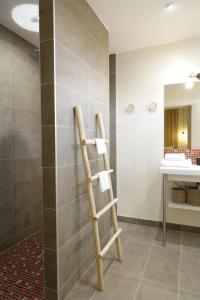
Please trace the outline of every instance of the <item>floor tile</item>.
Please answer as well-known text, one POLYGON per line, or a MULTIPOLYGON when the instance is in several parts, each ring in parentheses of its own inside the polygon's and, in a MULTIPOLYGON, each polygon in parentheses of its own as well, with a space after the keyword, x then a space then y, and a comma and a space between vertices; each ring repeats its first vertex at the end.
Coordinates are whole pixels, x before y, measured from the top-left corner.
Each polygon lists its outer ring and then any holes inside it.
POLYGON ((134 232, 137 227, 137 225, 135 224, 120 222, 118 222, 119 227, 123 229, 122 230, 121 236, 120 234, 122 244, 129 238, 133 235, 134 232))
POLYGON ((71 291, 68 295, 65 300, 88 300, 92 297, 96 290, 97 284, 97 279, 95 265, 93 264, 86 273, 83 277, 71 291))
POLYGON ((113 262, 112 267, 111 265, 111 270, 117 272, 124 274, 122 275, 127 275, 135 277, 140 278, 142 273, 143 272, 145 263, 151 248, 148 244, 137 243, 132 240, 128 240, 125 244, 123 248, 124 261, 122 262, 113 262))
POLYGON ((200 253, 200 235, 194 234, 183 232, 182 235, 181 250, 185 252, 185 251, 188 252, 200 253))
MULTIPOLYGON (((181 232, 173 230, 168 230, 166 234, 166 247, 167 249, 178 250, 178 251, 180 250, 181 236, 181 232)), ((164 230, 160 229, 157 234, 156 237, 155 241, 155 245, 158 246, 163 247, 163 231, 164 230)))
POLYGON ((145 270, 144 277, 146 279, 148 279, 158 283, 164 284, 167 286, 177 287, 178 283, 178 277, 180 258, 180 253, 179 251, 169 250, 165 248, 155 247, 154 247, 145 270))
POLYGON ((105 277, 105 291, 103 292, 96 291, 94 297, 92 297, 92 300, 133 300, 139 283, 139 280, 135 279, 125 276, 121 276, 121 274, 119 274, 112 272, 108 272, 106 276, 105 277))
POLYGON ((200 293, 200 255, 198 254, 182 252, 181 255, 180 275, 180 289, 183 290, 189 290, 195 293, 200 293))
POLYGON ((135 300, 177 300, 177 295, 178 297, 177 290, 170 288, 165 287, 154 283, 148 282, 143 281, 141 284, 137 294, 135 300))
POLYGON ((130 239, 135 241, 144 243, 149 244, 153 244, 155 240, 158 230, 158 228, 154 227, 139 225, 135 225, 135 229, 129 237, 128 240, 130 240, 130 239))

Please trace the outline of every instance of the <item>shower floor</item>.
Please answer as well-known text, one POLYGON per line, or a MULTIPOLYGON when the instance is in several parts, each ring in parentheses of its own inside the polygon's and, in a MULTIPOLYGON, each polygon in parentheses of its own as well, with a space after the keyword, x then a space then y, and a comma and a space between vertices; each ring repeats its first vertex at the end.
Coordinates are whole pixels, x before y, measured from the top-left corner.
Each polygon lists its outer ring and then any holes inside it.
POLYGON ((44 275, 43 260, 42 233, 42 229, 24 240, 7 249, 6 251, 0 253, 0 300, 39 300, 44 299, 44 275))

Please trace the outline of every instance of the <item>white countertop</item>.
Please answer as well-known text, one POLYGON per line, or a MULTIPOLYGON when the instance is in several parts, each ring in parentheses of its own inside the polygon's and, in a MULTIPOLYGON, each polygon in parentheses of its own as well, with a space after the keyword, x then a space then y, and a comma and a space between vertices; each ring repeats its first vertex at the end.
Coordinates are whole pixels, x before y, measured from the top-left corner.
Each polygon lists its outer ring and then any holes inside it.
POLYGON ((198 165, 192 165, 192 167, 188 168, 182 168, 178 167, 180 168, 174 167, 160 167, 160 172, 161 174, 176 175, 184 175, 189 176, 187 175, 194 176, 200 176, 200 166, 198 165))

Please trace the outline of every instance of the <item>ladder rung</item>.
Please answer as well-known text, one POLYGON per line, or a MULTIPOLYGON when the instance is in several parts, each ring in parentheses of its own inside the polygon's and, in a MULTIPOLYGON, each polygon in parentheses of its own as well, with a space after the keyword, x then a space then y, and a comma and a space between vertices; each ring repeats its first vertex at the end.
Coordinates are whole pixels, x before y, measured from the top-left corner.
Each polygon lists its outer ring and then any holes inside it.
MULTIPOLYGON (((89 178, 89 181, 93 182, 94 181, 98 180, 99 178, 98 172, 97 174, 89 178)), ((112 169, 108 170, 106 170, 108 173, 109 174, 113 173, 115 171, 112 169)))
POLYGON ((95 219, 97 220, 105 213, 113 206, 118 202, 118 199, 115 199, 113 200, 108 204, 101 210, 98 212, 94 218, 95 219))
MULTIPOLYGON (((82 142, 83 145, 95 145, 96 144, 95 139, 83 139, 82 142)), ((107 143, 110 142, 108 140, 104 140, 106 144, 107 143)))
POLYGON ((99 254, 99 257, 103 258, 106 253, 114 242, 118 237, 122 231, 122 230, 120 227, 118 230, 112 237, 103 249, 99 254))

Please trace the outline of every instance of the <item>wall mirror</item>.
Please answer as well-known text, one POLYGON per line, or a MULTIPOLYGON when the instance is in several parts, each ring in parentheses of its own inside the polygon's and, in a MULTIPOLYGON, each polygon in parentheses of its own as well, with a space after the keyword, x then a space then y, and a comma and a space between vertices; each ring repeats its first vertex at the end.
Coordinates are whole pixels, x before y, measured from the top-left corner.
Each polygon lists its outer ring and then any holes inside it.
POLYGON ((186 89, 185 83, 173 84, 165 86, 164 116, 164 142, 165 150, 180 149, 200 149, 200 82, 196 81, 191 89, 186 89))

